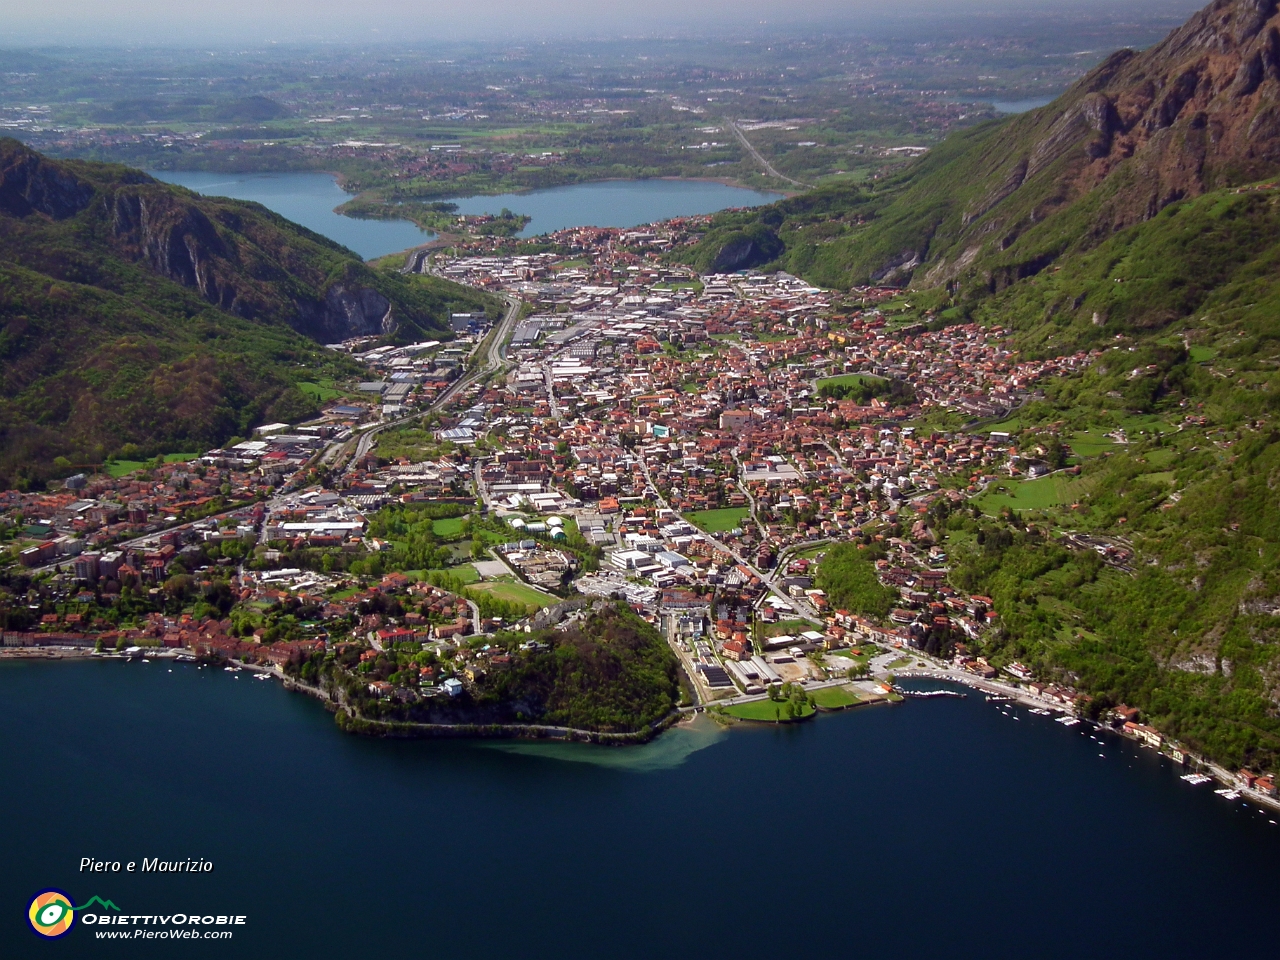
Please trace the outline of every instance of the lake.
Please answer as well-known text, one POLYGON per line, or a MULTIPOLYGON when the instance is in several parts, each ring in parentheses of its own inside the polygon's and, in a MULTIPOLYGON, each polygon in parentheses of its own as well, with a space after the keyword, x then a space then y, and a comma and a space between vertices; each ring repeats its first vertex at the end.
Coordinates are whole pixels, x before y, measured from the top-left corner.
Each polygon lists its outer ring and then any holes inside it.
MULTIPOLYGON (((317 702, 250 675, 157 662, 83 661, 59 663, 0 663, 0 697, 7 718, 0 768, 10 772, 9 812, 0 828, 0 956, 53 956, 27 928, 21 909, 43 887, 61 888, 80 904, 97 895, 130 913, 202 912, 248 916, 231 941, 131 948, 155 956, 356 958, 376 955, 501 958, 650 958, 667 956, 771 958, 790 947, 817 956, 1038 958, 1223 956, 1266 948, 1280 845, 1275 818, 1178 780, 1181 769, 1132 743, 968 697, 868 707, 799 725, 675 730, 640 748, 450 741, 378 741, 343 735, 317 702), (216 865, 208 875, 80 874, 81 857, 114 860, 205 858, 216 865)), ((79 922, 55 951, 66 958, 104 955, 93 928, 79 922)))
MULTIPOLYGON (((450 198, 466 214, 499 213, 504 207, 533 218, 520 235, 527 237, 576 226, 629 227, 677 216, 711 213, 730 207, 757 206, 781 198, 781 194, 752 190, 709 181, 651 179, 578 184, 519 194, 450 198)), ((351 198, 328 173, 233 174, 161 171, 152 174, 161 180, 182 185, 202 194, 255 201, 293 221, 337 241, 368 260, 425 243, 436 235, 404 220, 362 220, 335 213, 334 208, 351 198)))
POLYGON ((1014 114, 1023 113, 1044 106, 1053 101, 1053 97, 1035 98, 1012 101, 992 101, 991 105, 996 112, 1002 114, 1014 114))
POLYGON ((520 236, 528 237, 578 226, 593 226, 626 228, 679 216, 713 213, 726 208, 759 206, 780 199, 783 194, 745 189, 711 181, 653 179, 633 181, 623 180, 576 184, 520 194, 450 198, 462 214, 497 214, 505 207, 516 213, 529 215, 532 219, 520 236))

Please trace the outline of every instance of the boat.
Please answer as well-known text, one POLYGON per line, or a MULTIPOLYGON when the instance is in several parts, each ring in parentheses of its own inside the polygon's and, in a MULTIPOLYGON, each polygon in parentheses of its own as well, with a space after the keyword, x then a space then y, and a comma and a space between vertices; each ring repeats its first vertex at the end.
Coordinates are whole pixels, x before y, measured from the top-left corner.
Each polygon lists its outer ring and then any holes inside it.
POLYGON ((1072 727, 1079 724, 1081 721, 1077 718, 1069 716, 1065 716, 1057 718, 1056 722, 1060 723, 1068 727, 1072 727))
POLYGON ((255 674, 255 679, 260 680, 267 680, 271 679, 270 674, 264 673, 255 674))
POLYGON ((1239 790, 1232 788, 1219 788, 1214 791, 1214 793, 1228 800, 1235 800, 1239 798, 1240 794, 1239 790))
POLYGON ((1050 711, 1046 709, 1037 707, 1036 708, 1032 708, 1028 711, 1032 714, 1040 716, 1050 716, 1050 711))
POLYGON ((1212 781, 1212 777, 1207 775, 1192 773, 1183 775, 1179 778, 1193 785, 1200 785, 1212 781))

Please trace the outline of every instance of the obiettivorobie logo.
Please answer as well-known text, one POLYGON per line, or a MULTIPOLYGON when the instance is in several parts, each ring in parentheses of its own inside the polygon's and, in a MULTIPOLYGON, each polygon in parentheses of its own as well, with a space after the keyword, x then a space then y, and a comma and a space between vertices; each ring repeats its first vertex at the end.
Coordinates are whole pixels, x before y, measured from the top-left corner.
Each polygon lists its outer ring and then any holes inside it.
POLYGON ((113 902, 95 896, 79 907, 73 905, 70 896, 63 891, 55 889, 45 889, 36 894, 29 905, 28 918, 32 929, 39 935, 48 939, 55 939, 65 936, 74 926, 77 911, 81 911, 96 904, 101 906, 104 910, 120 910, 113 902))
POLYGON ((68 893, 53 887, 37 892, 28 906, 28 920, 33 931, 44 939, 57 939, 67 935, 76 924, 78 914, 96 905, 98 910, 84 913, 80 921, 83 925, 99 927, 94 936, 99 939, 229 939, 234 935, 232 929, 208 929, 212 927, 232 927, 246 924, 248 918, 242 915, 166 914, 125 914, 114 902, 95 896, 77 907, 68 893))

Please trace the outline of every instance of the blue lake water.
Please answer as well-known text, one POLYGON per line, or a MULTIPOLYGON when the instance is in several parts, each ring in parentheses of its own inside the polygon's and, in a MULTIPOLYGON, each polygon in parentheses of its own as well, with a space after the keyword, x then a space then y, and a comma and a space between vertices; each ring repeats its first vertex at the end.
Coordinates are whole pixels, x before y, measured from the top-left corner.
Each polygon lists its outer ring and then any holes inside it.
POLYGON ((401 251, 433 239, 435 235, 406 220, 362 220, 335 213, 334 208, 350 199, 351 195, 341 189, 332 176, 322 173, 234 174, 190 172, 152 171, 157 178, 186 187, 204 195, 227 197, 258 202, 288 219, 340 243, 367 259, 401 251))
POLYGON ((520 236, 532 236, 578 226, 593 226, 625 228, 678 216, 712 213, 726 208, 760 206, 781 198, 782 194, 746 189, 709 181, 655 179, 632 181, 622 180, 570 185, 522 194, 449 198, 465 214, 497 214, 504 208, 533 218, 520 236))
MULTIPOLYGON (((656 179, 579 184, 526 193, 449 199, 465 214, 499 213, 504 207, 533 218, 520 236, 531 236, 575 226, 629 227, 677 216, 711 213, 730 207, 756 206, 779 199, 781 194, 746 189, 713 182, 656 179)), ((152 175, 207 195, 255 201, 297 223, 333 239, 368 259, 404 250, 432 239, 435 235, 406 220, 360 220, 335 213, 333 209, 350 198, 329 174, 317 173, 241 174, 163 171, 152 175)))
POLYGON ((0 759, 11 783, 0 838, 0 957, 168 956, 354 958, 377 956, 616 960, 676 956, 774 959, 786 944, 818 957, 1144 958, 1221 957, 1265 947, 1273 914, 1280 829, 1264 814, 1178 780, 1179 768, 1134 744, 966 697, 869 707, 790 727, 676 730, 640 748, 448 741, 378 741, 343 735, 317 702, 249 676, 179 664, 101 662, 0 664, 0 697, 6 720, 0 759), (26 930, 25 904, 45 886, 64 890, 80 904, 97 895, 134 914, 185 912, 247 915, 231 941, 105 945, 82 922, 54 946, 26 930), (215 872, 195 875, 79 874, 85 856, 125 863, 146 857, 209 859, 215 872))
POLYGON ((1048 104, 1055 98, 1046 97, 1009 101, 992 101, 992 106, 997 113, 1008 114, 1024 113, 1048 104))

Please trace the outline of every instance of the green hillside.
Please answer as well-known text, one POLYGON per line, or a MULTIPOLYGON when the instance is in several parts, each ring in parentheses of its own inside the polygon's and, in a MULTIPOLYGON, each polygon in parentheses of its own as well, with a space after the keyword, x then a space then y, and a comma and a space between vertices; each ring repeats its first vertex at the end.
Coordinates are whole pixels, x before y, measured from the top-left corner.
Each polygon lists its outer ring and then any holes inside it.
POLYGON ((1145 720, 1224 763, 1269 769, 1280 763, 1280 431, 1280 192, 1280 21, 1274 0, 1217 0, 1149 51, 1116 53, 1054 103, 1027 114, 958 133, 895 177, 865 186, 821 189, 760 209, 723 215, 684 257, 706 271, 767 264, 837 288, 872 283, 910 287, 916 319, 936 325, 973 321, 1012 329, 1016 346, 1028 357, 1095 349, 1099 357, 1083 373, 1045 383, 1045 397, 1018 411, 1018 447, 1067 445, 1082 474, 1038 495, 1018 486, 959 509, 937 505, 930 525, 944 540, 955 587, 993 598, 1000 624, 974 645, 997 665, 1016 659, 1090 694, 1095 716, 1121 702, 1140 708, 1145 720))
POLYGON ((0 143, 0 483, 26 485, 50 477, 52 460, 60 455, 75 463, 99 463, 129 442, 148 452, 216 444, 266 419, 293 419, 314 410, 316 401, 296 388, 296 382, 357 372, 318 344, 363 334, 405 341, 446 332, 449 311, 499 309, 493 298, 445 281, 373 269, 345 249, 252 203, 204 198, 120 166, 49 160, 10 139, 0 143))

